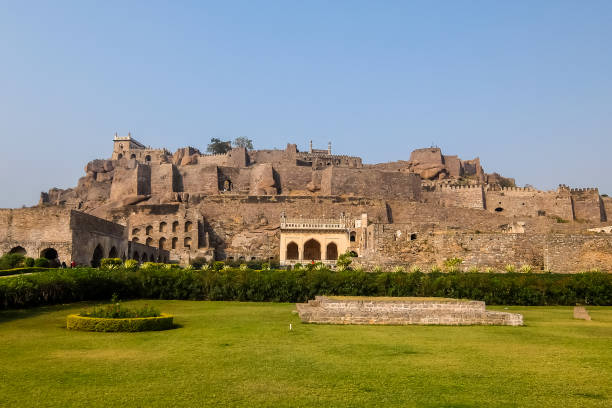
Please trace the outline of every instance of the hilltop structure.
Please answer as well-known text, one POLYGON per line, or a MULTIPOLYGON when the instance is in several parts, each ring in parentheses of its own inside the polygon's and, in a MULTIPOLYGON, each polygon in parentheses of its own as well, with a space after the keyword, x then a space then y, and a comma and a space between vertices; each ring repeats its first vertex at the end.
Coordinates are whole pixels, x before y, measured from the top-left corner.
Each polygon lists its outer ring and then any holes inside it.
MULTIPOLYGON (((118 252, 120 257, 132 257, 137 246, 157 249, 156 258, 163 259, 167 251, 170 260, 185 264, 196 258, 236 261, 277 260, 284 264, 320 261, 334 264, 340 254, 349 251, 356 255, 355 265, 416 265, 426 268, 452 257, 461 258, 466 268, 471 266, 501 268, 508 264, 531 266, 563 272, 573 272, 596 268, 612 271, 612 236, 607 233, 607 218, 612 212, 612 199, 601 196, 596 188, 572 189, 564 185, 553 191, 516 187, 513 179, 485 172, 478 158, 466 160, 444 154, 436 147, 414 150, 407 161, 365 165, 360 157, 332 154, 332 147, 299 151, 295 144, 288 144, 284 150, 251 150, 236 148, 219 155, 204 154, 190 146, 173 152, 147 147, 129 135, 114 137, 112 157, 89 162, 76 187, 64 190, 55 188, 41 194, 40 205, 29 209, 0 210, 0 251, 7 252, 22 246, 20 239, 35 241, 51 209, 78 212, 122 226, 126 250, 118 252), (15 223, 25 214, 34 214, 35 223, 15 223), (3 232, 20 230, 20 238, 3 232)), ((88 246, 81 254, 70 254, 71 258, 93 259, 88 246)), ((110 256, 110 243, 103 247, 104 256, 110 256)))

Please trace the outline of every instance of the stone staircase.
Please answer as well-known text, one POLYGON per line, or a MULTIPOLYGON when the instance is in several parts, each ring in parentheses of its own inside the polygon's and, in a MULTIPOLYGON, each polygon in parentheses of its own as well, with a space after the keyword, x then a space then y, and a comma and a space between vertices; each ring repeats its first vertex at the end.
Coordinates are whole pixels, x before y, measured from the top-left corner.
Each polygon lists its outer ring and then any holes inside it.
POLYGON ((518 326, 523 325, 523 318, 521 314, 485 310, 485 303, 481 301, 475 301, 439 298, 338 297, 317 296, 314 300, 310 300, 306 303, 296 305, 301 320, 305 323, 346 324, 391 325, 503 325, 518 326))

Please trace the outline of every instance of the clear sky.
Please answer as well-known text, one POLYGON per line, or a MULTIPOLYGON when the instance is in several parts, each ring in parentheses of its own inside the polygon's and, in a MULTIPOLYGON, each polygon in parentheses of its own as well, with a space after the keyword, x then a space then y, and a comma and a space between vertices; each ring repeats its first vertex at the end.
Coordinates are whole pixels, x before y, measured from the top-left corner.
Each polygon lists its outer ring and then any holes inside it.
POLYGON ((146 145, 171 149, 190 145, 204 150, 211 137, 226 139, 245 136, 254 140, 255 148, 284 148, 289 141, 306 150, 309 139, 323 149, 331 140, 334 152, 361 156, 368 163, 407 159, 411 150, 436 144, 446 153, 469 159, 479 155, 486 172, 496 172, 542 189, 551 189, 562 183, 577 187, 598 186, 601 193, 612 194, 612 1, 462 1, 213 1, 0 1, 0 132, 2 155, 0 163, 0 208, 36 204, 40 191, 75 186, 88 160, 111 157, 113 133, 131 134, 146 145))

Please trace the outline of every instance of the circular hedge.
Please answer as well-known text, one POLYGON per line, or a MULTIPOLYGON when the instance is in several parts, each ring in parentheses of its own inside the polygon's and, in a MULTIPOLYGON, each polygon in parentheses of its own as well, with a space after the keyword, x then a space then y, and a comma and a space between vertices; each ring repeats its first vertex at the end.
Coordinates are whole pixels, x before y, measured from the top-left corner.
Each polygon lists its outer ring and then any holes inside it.
POLYGON ((109 318, 87 317, 76 314, 69 315, 67 318, 67 329, 74 330, 104 332, 128 332, 151 331, 167 330, 173 328, 173 315, 163 314, 157 317, 133 318, 109 318))

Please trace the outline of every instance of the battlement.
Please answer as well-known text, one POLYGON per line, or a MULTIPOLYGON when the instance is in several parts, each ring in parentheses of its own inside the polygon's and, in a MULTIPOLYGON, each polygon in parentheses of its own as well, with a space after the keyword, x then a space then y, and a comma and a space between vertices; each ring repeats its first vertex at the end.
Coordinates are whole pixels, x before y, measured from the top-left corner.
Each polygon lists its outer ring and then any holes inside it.
POLYGON ((281 215, 280 230, 346 230, 354 226, 354 222, 345 218, 335 219, 314 219, 292 218, 287 218, 281 215))
POLYGON ((483 187, 483 185, 454 185, 444 184, 446 185, 440 185, 435 187, 438 188, 442 191, 457 191, 462 190, 460 191, 471 190, 481 190, 483 187))
POLYGON ((593 187, 589 188, 571 188, 570 191, 572 193, 578 193, 593 192, 597 192, 598 194, 598 188, 594 188, 593 187))

